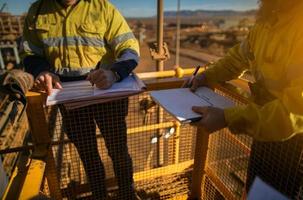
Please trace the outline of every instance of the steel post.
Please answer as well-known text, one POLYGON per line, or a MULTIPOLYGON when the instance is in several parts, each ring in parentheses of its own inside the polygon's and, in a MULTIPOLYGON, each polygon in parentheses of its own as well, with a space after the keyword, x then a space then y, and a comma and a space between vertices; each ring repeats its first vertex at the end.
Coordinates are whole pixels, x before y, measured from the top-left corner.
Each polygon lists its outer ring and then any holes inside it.
POLYGON ((176 29, 177 27, 176 36, 176 48, 175 67, 179 67, 180 65, 180 56, 179 58, 180 54, 180 33, 181 23, 180 12, 181 0, 178 0, 177 11, 177 15, 176 19, 177 23, 175 24, 177 24, 176 29))
POLYGON ((209 138, 209 133, 205 131, 202 127, 198 127, 197 132, 196 139, 196 143, 194 159, 194 164, 192 176, 192 183, 191 190, 190 199, 201 199, 202 181, 205 173, 205 169, 207 161, 207 157, 209 138))

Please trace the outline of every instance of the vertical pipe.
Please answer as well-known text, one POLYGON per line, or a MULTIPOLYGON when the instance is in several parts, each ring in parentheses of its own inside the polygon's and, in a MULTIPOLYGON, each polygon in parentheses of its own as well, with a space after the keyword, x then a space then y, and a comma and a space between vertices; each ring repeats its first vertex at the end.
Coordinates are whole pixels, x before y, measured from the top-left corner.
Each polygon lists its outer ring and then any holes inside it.
MULTIPOLYGON (((157 49, 159 55, 163 55, 163 26, 164 22, 163 5, 163 0, 157 0, 157 49)), ((162 60, 158 60, 156 61, 157 71, 163 71, 164 69, 164 61, 162 60)))
POLYGON ((4 59, 3 58, 2 51, 1 50, 3 49, 0 48, 0 69, 5 69, 4 59))
MULTIPOLYGON (((163 0, 157 0, 157 47, 158 55, 161 55, 161 57, 164 53, 163 46, 163 26, 164 22, 163 5, 163 0)), ((164 161, 164 143, 161 130, 159 130, 157 134, 158 141, 157 144, 157 167, 159 167, 163 165, 164 161)), ((164 69, 164 60, 158 60, 156 61, 157 71, 163 71, 164 69)), ((162 123, 163 119, 163 110, 160 106, 157 111, 158 123, 162 123)))
POLYGON ((176 29, 177 27, 176 36, 176 48, 175 67, 179 67, 180 65, 180 61, 179 57, 180 53, 180 31, 181 25, 180 12, 181 0, 178 0, 177 11, 176 19, 177 23, 176 29))
POLYGON ((194 159, 194 163, 192 177, 192 183, 191 190, 190 199, 201 199, 202 182, 204 174, 205 174, 205 169, 207 161, 207 155, 209 139, 209 133, 204 130, 203 128, 199 127, 198 127, 196 135, 196 143, 194 159))
POLYGON ((175 128, 174 143, 175 154, 174 157, 174 163, 177 164, 179 163, 179 159, 180 143, 180 139, 181 127, 181 123, 177 121, 175 123, 175 128))
POLYGON ((15 56, 17 66, 19 63, 20 65, 20 59, 17 47, 17 43, 15 41, 13 45, 14 56, 15 56))

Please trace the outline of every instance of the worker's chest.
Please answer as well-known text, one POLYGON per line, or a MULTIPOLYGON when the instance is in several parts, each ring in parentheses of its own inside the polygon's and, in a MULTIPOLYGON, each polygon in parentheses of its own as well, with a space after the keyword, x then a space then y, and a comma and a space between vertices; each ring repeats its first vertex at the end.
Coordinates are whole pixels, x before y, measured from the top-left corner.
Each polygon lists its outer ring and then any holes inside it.
POLYGON ((39 38, 42 40, 49 38, 64 37, 71 37, 76 36, 86 38, 84 37, 97 38, 104 38, 106 30, 106 22, 104 18, 97 14, 90 13, 83 11, 81 14, 79 10, 73 10, 67 15, 63 15, 58 12, 42 15, 38 15, 37 20, 35 25, 36 27, 36 32, 39 38))

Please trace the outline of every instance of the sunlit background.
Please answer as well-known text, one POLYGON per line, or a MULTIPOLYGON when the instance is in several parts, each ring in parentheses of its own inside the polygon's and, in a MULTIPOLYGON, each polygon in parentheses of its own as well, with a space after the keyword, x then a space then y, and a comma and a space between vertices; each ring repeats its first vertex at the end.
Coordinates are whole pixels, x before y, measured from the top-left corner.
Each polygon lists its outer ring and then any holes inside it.
MULTIPOLYGON (((211 0, 183 0, 182 5, 182 9, 189 10, 205 9, 214 10, 224 10, 228 9, 235 10, 244 10, 255 9, 257 6, 257 0, 215 0, 217 1, 211 0)), ((129 17, 150 17, 156 15, 156 1, 148 0, 149 1, 135 0, 126 1, 124 0, 111 0, 111 2, 119 8, 122 12, 124 16, 129 17)), ((7 4, 3 11, 7 12, 11 12, 13 14, 18 15, 22 14, 27 11, 29 5, 35 1, 31 0, 0 0, 2 6, 5 2, 7 4)), ((177 0, 167 0, 164 2, 165 6, 165 10, 176 10, 177 4, 177 0)))
MULTIPOLYGON (((179 39, 176 34, 177 24, 177 10, 178 0, 164 0, 164 42, 168 45, 169 57, 166 61, 163 69, 171 69, 178 65, 184 68, 193 67, 200 64, 204 64, 218 59, 226 53, 227 49, 244 39, 249 29, 253 24, 255 17, 255 13, 258 6, 258 0, 190 0, 180 0, 180 35, 179 39), (180 57, 176 61, 176 40, 180 40, 180 57)), ((110 0, 122 13, 127 19, 137 38, 140 42, 141 52, 141 61, 136 70, 137 72, 156 71, 155 62, 151 57, 149 48, 156 40, 157 22, 156 18, 157 14, 157 1, 147 0, 149 1, 135 0, 128 1, 122 0, 110 0)), ((24 17, 29 7, 33 0, 1 0, 0 3, 1 12, 0 16, 1 52, 1 69, 9 69, 18 67, 22 67, 18 57, 17 50, 13 48, 17 46, 16 40, 21 37, 24 17)))

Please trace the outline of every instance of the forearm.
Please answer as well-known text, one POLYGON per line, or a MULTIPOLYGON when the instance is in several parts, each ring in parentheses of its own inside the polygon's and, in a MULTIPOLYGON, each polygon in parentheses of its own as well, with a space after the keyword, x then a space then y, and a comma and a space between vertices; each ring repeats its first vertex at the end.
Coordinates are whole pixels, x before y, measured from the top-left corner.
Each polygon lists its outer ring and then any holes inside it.
POLYGON ((243 49, 243 43, 237 45, 228 51, 227 55, 214 64, 210 66, 211 67, 204 72, 208 83, 211 84, 215 83, 228 81, 236 78, 247 69, 249 64, 248 65, 247 55, 246 57, 245 52, 243 49))
POLYGON ((228 127, 232 133, 237 134, 246 134, 252 137, 257 140, 264 141, 282 141, 288 139, 297 133, 298 131, 292 118, 292 113, 289 112, 280 100, 277 99, 262 106, 252 103, 242 107, 237 107, 225 109, 225 118, 228 127))
POLYGON ((48 62, 45 58, 39 56, 33 55, 32 55, 25 57, 23 60, 23 64, 26 72, 30 73, 31 74, 36 78, 40 73, 44 71, 48 71, 50 70, 50 66, 48 62))

